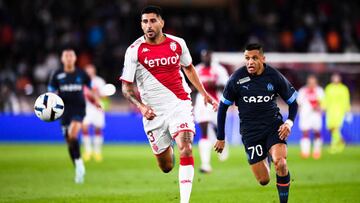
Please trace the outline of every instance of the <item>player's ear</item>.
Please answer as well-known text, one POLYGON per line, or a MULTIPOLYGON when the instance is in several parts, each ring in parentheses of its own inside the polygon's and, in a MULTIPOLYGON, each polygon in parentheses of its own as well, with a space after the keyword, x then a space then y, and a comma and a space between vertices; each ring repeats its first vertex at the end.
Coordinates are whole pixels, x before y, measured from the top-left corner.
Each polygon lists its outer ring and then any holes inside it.
POLYGON ((160 17, 159 21, 160 19, 161 28, 163 28, 165 24, 164 20, 160 17))

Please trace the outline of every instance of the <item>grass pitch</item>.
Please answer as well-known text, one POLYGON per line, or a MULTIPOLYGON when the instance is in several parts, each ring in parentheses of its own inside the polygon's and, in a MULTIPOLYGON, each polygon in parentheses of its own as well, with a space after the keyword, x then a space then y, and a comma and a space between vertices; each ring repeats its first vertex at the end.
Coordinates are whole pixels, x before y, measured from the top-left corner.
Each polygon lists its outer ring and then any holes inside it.
MULTIPOLYGON (((158 168, 154 157, 149 146, 145 145, 105 145, 104 150, 104 161, 100 163, 90 162, 86 163, 87 173, 85 183, 81 185, 77 185, 73 182, 74 170, 70 162, 65 145, 17 144, 0 144, 0 202, 137 202, 179 202, 177 172, 177 166, 170 174, 163 174, 158 168)), ((344 153, 336 155, 329 155, 325 150, 322 158, 316 161, 312 159, 302 160, 298 155, 300 149, 296 146, 289 146, 288 164, 291 172, 292 179, 289 202, 360 202, 360 147, 348 145, 344 153)), ((263 187, 258 184, 252 174, 245 158, 245 153, 243 147, 235 146, 231 148, 230 157, 226 162, 219 162, 214 152, 212 159, 213 167, 213 173, 204 175, 198 172, 199 160, 197 147, 194 148, 195 157, 195 175, 191 202, 278 202, 278 198, 275 183, 274 167, 272 165, 272 173, 270 185, 263 187)))

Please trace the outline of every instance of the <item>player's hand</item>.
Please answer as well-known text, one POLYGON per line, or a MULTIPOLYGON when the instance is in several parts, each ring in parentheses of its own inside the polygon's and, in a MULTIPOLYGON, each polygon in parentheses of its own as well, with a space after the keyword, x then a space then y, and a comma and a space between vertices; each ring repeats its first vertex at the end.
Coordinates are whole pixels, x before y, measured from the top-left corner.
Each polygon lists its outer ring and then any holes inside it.
POLYGON ((155 114, 153 109, 149 106, 145 105, 141 105, 139 108, 143 116, 148 120, 153 120, 155 118, 156 114, 155 114))
POLYGON ((217 140, 217 141, 214 146, 215 151, 218 153, 222 153, 223 150, 225 146, 225 140, 217 140))
POLYGON ((281 125, 278 130, 279 134, 279 138, 282 140, 287 140, 288 136, 289 136, 291 131, 291 126, 287 123, 285 123, 281 125))
POLYGON ((209 95, 206 93, 207 94, 203 95, 204 99, 204 103, 206 107, 208 105, 206 104, 211 104, 213 108, 214 111, 216 112, 218 109, 218 102, 209 95))

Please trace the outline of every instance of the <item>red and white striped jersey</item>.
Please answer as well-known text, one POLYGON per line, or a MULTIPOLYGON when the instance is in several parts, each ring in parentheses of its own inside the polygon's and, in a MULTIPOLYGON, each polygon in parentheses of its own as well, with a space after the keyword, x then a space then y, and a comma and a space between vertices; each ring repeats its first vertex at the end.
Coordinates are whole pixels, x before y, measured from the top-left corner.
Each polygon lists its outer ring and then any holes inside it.
POLYGON ((229 76, 225 68, 218 63, 214 62, 212 62, 209 67, 205 66, 205 64, 203 63, 198 64, 196 67, 197 72, 199 76, 199 78, 205 89, 212 97, 218 101, 219 101, 219 95, 223 91, 218 91, 217 86, 225 86, 227 82, 229 76), (212 83, 215 85, 211 86, 208 86, 207 83, 212 83))
POLYGON ((299 94, 297 100, 297 101, 300 106, 299 114, 305 113, 304 114, 311 112, 321 112, 321 110, 320 103, 324 96, 324 92, 322 87, 318 86, 314 88, 310 88, 305 86, 301 88, 300 87, 299 94))
POLYGON ((144 36, 140 37, 126 50, 123 72, 120 79, 125 82, 132 83, 136 81, 141 98, 143 103, 152 107, 157 113, 166 111, 174 107, 182 100, 190 100, 190 90, 180 69, 183 66, 189 66, 192 62, 191 56, 184 40, 181 38, 166 34, 166 38, 161 44, 154 45, 146 43, 144 36))

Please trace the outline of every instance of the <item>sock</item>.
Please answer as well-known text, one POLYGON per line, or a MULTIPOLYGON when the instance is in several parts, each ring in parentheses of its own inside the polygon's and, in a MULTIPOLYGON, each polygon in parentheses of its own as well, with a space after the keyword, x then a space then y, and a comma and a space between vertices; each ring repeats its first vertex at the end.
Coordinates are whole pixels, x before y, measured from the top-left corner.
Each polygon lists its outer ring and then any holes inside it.
POLYGON ((211 171, 210 158, 211 160, 211 151, 212 145, 210 140, 206 138, 201 138, 199 141, 199 149, 201 161, 201 169, 207 171, 211 171))
POLYGON ((290 173, 289 171, 287 175, 282 177, 277 175, 276 174, 277 180, 277 187, 279 195, 280 201, 280 203, 287 203, 288 199, 290 183, 290 173))
POLYGON ((75 164, 75 160, 80 158, 80 148, 79 141, 76 139, 68 139, 68 147, 69 153, 74 164, 75 164))
POLYGON ((307 158, 309 157, 310 153, 311 146, 311 142, 309 138, 310 137, 303 137, 303 139, 302 137, 300 141, 301 153, 302 157, 307 158))
POLYGON ((332 135, 331 146, 335 146, 339 144, 341 142, 342 138, 341 133, 339 128, 335 128, 332 132, 332 135))
POLYGON ((189 202, 192 188, 192 184, 194 175, 194 161, 193 157, 182 157, 180 158, 179 175, 180 195, 180 202, 183 203, 187 203, 189 202))
POLYGON ((100 134, 96 134, 94 138, 94 152, 97 154, 101 154, 102 150, 103 140, 103 136, 100 134))
POLYGON ((85 153, 90 154, 92 153, 92 149, 91 140, 89 134, 83 134, 82 141, 84 146, 85 152, 85 153))
POLYGON ((316 137, 318 138, 315 138, 313 146, 313 156, 317 158, 320 158, 321 154, 322 143, 322 139, 320 137, 316 137))

